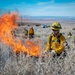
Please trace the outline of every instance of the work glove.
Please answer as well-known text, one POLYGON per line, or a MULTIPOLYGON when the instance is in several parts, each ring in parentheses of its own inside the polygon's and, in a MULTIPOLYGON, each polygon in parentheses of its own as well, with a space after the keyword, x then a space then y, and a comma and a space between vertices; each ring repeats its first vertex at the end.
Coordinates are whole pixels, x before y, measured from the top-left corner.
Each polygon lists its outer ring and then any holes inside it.
POLYGON ((55 57, 56 55, 56 54, 55 50, 53 50, 49 53, 51 53, 51 56, 55 57))

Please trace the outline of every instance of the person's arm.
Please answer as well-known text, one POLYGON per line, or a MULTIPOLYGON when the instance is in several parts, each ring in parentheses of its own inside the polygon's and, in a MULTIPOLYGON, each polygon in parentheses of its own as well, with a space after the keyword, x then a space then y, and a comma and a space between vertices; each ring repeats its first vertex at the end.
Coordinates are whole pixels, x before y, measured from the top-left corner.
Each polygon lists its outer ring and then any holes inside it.
POLYGON ((65 48, 64 44, 66 40, 64 36, 62 35, 60 38, 60 43, 57 43, 55 44, 59 46, 55 49, 55 50, 57 54, 58 54, 62 53, 65 49, 65 48))

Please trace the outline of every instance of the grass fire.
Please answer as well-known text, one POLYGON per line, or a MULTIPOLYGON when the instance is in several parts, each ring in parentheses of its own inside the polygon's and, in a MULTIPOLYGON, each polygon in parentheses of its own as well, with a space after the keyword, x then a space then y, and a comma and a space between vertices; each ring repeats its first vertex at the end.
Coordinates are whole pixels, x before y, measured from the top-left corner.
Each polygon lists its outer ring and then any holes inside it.
POLYGON ((26 46, 22 43, 20 39, 16 40, 16 39, 13 35, 12 37, 11 31, 12 31, 19 26, 17 25, 16 21, 18 18, 19 17, 15 14, 11 13, 12 14, 6 14, 1 17, 0 22, 1 26, 0 24, 0 37, 3 42, 7 45, 11 46, 13 48, 13 52, 20 53, 20 52, 24 52, 30 55, 39 56, 40 52, 41 52, 41 48, 40 45, 38 45, 31 41, 26 41, 27 46, 26 46))

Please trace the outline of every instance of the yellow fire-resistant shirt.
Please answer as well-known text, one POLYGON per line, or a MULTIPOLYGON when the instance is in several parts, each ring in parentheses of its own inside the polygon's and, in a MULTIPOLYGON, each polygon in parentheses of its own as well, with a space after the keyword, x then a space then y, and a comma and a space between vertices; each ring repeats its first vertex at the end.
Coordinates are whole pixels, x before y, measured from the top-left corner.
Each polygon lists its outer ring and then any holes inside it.
POLYGON ((60 54, 64 51, 65 45, 64 47, 64 42, 67 40, 65 38, 62 34, 61 36, 59 32, 56 37, 52 34, 48 36, 48 40, 46 50, 56 50, 54 51, 58 54, 60 54), (58 36, 60 36, 60 43, 56 40, 58 40, 58 36), (50 36, 52 36, 51 43, 50 40, 50 36))
POLYGON ((34 35, 34 29, 29 29, 28 33, 29 35, 32 34, 34 35))

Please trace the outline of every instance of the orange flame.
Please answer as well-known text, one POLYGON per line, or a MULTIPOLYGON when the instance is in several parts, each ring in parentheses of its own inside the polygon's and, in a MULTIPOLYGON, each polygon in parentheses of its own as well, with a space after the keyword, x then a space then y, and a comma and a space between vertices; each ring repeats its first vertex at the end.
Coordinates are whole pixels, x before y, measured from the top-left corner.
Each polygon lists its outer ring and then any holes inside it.
POLYGON ((18 26, 16 22, 17 18, 17 15, 12 13, 10 14, 5 14, 1 17, 0 18, 0 39, 6 44, 12 47, 14 52, 20 53, 21 51, 30 55, 37 56, 39 56, 40 55, 41 47, 34 42, 30 41, 28 41, 27 40, 26 45, 21 42, 21 40, 18 40, 17 42, 16 37, 14 40, 13 37, 11 34, 11 31, 15 29, 13 28, 17 28, 18 26))

